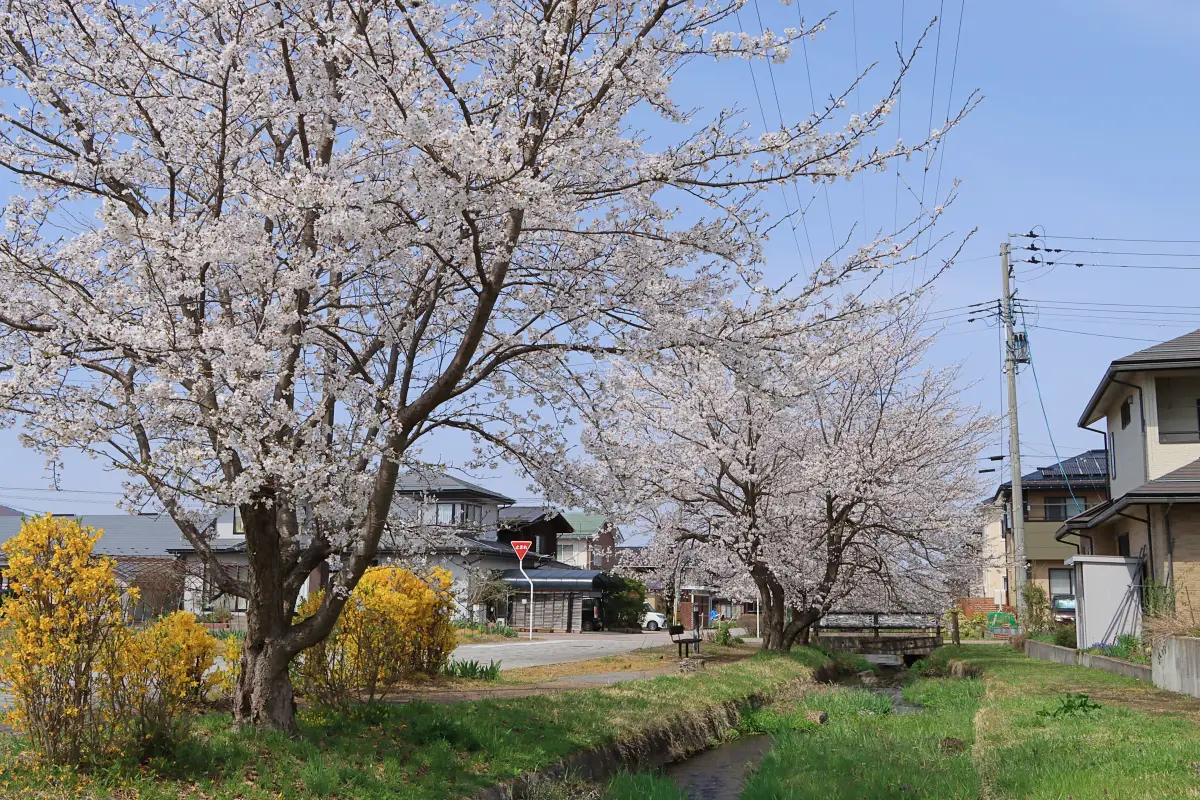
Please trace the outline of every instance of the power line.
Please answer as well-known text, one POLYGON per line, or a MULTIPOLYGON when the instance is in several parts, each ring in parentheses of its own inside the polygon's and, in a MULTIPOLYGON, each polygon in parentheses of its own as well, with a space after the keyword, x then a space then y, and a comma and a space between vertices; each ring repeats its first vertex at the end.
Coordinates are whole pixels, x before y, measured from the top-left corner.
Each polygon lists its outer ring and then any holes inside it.
POLYGON ((1030 327, 1037 329, 1044 330, 1095 337, 1152 343, 1156 344, 1162 341, 1159 339, 1151 339, 1104 334, 1087 331, 1082 331, 1065 329, 1034 324, 1030 327))
POLYGON ((1066 248, 1057 248, 1039 247, 1035 244, 1027 247, 1018 247, 1013 249, 1035 252, 1058 253, 1077 255, 1126 255, 1154 257, 1200 258, 1200 254, 1192 253, 1149 252, 1117 250, 1086 250, 1066 248))
MULTIPOLYGON (((861 77, 858 49, 858 38, 856 8, 856 0, 851 0, 852 16, 852 26, 854 42, 855 94, 856 110, 860 120, 862 117, 862 109, 860 87, 861 77)), ((867 210, 865 181, 859 180, 862 208, 862 241, 866 242, 867 216, 867 210)), ((862 143, 861 135, 856 143, 857 158, 861 163, 862 143)))
POLYGON ((1135 238, 1105 237, 1091 237, 1045 234, 1037 235, 1031 231, 1027 234, 1011 234, 1017 238, 1035 239, 1039 238, 1050 239, 1062 239, 1088 241, 1126 242, 1147 243, 1178 244, 1200 244, 1200 240, 1157 239, 1135 238))
MULTIPOLYGON (((802 266, 804 261, 799 244, 787 194, 787 183, 781 189, 781 193, 789 220, 789 225, 796 250, 802 266)), ((748 59, 747 66, 750 72, 755 97, 760 113, 765 132, 769 130, 769 126, 762 101, 753 65, 748 59)), ((816 271, 818 263, 814 254, 807 226, 805 213, 798 192, 793 183, 793 188, 796 193, 801 222, 803 226, 813 269, 816 271)), ((780 128, 784 127, 781 105, 779 100, 770 59, 768 58, 767 63, 770 80, 775 94, 776 105, 780 128)), ((757 1, 755 0, 755 7, 760 26, 760 33, 765 34, 765 28, 763 24, 757 1)), ((740 11, 735 10, 735 15, 739 28, 745 29, 740 19, 740 11)))
MULTIPOLYGON (((1129 264, 1107 264, 1061 260, 1050 261, 1046 260, 1016 259, 1015 263, 1024 263, 1035 264, 1039 268, 1049 266, 1056 266, 1060 265, 1081 268, 1085 267, 1119 269, 1135 269, 1181 271, 1200 271, 1200 266, 1129 264)), ((1026 270, 1027 274, 1036 270, 1026 270)))
MULTIPOLYGON (((817 107, 815 101, 815 94, 813 90, 812 79, 807 50, 807 37, 802 35, 801 38, 802 47, 810 104, 813 116, 817 116, 817 107)), ((828 185, 822 180, 822 186, 826 206, 832 245, 836 246, 837 238, 832 218, 831 205, 828 192, 828 185)), ((800 22, 802 34, 804 29, 804 17, 798 2, 796 8, 800 22)), ((758 6, 758 0, 754 0, 757 12, 758 6)), ((774 79, 772 71, 772 84, 774 88, 774 79)), ((778 95, 775 96, 778 104, 778 95)), ((760 16, 760 28, 761 26, 761 14, 760 16)), ((770 71, 770 61, 768 67, 770 71)))

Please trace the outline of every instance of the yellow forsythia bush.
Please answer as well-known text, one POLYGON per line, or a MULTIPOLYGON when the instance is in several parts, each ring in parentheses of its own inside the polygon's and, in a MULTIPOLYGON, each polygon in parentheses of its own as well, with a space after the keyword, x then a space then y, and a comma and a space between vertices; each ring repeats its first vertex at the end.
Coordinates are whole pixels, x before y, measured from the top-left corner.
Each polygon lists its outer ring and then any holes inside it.
POLYGON ((127 638, 122 612, 122 593, 115 578, 111 559, 93 556, 93 546, 101 534, 73 520, 48 516, 26 519, 19 533, 4 544, 12 593, 0 609, 3 636, 0 640, 0 683, 14 698, 6 720, 16 729, 28 734, 33 745, 50 760, 60 763, 77 763, 108 753, 118 747, 111 705, 101 700, 110 693, 109 672, 127 638))
MULTIPOLYGON (((342 705, 356 701, 372 701, 390 692, 397 683, 417 675, 435 675, 443 669, 455 644, 455 633, 451 622, 454 605, 451 573, 438 567, 423 577, 398 567, 375 567, 368 569, 350 597, 333 631, 323 642, 303 652, 294 665, 298 687, 313 699, 328 705, 342 705)), ((323 599, 323 593, 317 593, 307 598, 298 611, 301 617, 314 614, 323 599)))
POLYGON ((122 606, 123 596, 136 601, 136 589, 121 590, 111 559, 92 554, 100 533, 73 520, 46 516, 25 520, 19 534, 4 544, 13 594, 0 607, 0 685, 15 697, 7 719, 17 730, 27 733, 36 749, 53 762, 75 764, 92 762, 120 753, 146 755, 172 746, 185 731, 189 706, 205 695, 214 679, 210 675, 219 644, 187 613, 175 613, 136 633, 127 628, 122 606))
POLYGON ((129 636, 111 673, 109 701, 113 704, 113 716, 126 731, 126 740, 138 755, 144 756, 168 751, 185 736, 190 719, 190 708, 202 702, 216 682, 214 663, 220 645, 188 612, 176 612, 129 636))

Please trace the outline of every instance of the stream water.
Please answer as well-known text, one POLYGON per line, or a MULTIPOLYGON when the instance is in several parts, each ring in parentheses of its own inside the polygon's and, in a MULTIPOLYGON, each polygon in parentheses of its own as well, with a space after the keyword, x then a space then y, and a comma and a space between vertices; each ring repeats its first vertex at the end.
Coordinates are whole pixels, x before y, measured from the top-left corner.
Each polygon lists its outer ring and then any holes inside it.
MULTIPOLYGON (((685 793, 690 800, 738 800, 746 777, 770 749, 771 737, 765 734, 742 737, 688 759, 665 767, 662 773, 674 781, 685 793)), ((901 687, 869 687, 869 691, 890 698, 894 713, 905 714, 920 712, 921 706, 904 701, 901 687)))
POLYGON ((690 800, 737 800, 742 790, 745 777, 770 748, 771 738, 766 734, 741 737, 729 743, 701 753, 694 757, 665 767, 664 774, 673 780, 686 794, 690 800))

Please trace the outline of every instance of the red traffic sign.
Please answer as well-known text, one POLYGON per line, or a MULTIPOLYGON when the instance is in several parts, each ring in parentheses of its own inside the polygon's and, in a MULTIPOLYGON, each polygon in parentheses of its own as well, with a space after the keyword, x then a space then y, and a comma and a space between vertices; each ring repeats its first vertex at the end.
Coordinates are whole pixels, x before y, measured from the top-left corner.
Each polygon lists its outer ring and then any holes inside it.
POLYGON ((513 541, 511 544, 519 560, 523 561, 523 559, 533 543, 530 541, 513 541))

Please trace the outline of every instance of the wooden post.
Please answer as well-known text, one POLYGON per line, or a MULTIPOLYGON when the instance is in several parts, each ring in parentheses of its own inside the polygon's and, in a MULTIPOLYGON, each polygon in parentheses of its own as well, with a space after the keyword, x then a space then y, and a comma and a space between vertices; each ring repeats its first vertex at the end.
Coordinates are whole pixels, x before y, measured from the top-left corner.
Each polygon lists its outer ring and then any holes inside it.
POLYGON ((880 616, 879 613, 873 613, 873 632, 875 640, 880 638, 879 619, 880 616))
POLYGON ((951 625, 952 643, 957 646, 961 644, 959 624, 959 613, 957 609, 953 609, 951 612, 951 625))

